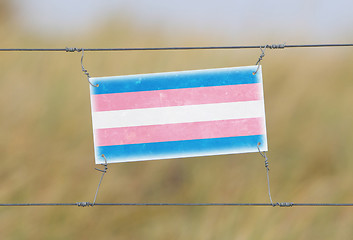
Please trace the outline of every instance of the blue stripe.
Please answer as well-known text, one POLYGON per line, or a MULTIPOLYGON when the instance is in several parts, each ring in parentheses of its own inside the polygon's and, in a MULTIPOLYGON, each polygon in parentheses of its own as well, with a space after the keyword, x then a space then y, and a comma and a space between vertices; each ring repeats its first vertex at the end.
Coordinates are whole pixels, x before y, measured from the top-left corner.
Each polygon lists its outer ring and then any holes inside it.
POLYGON ((219 86, 243 84, 261 83, 261 68, 257 74, 253 75, 253 73, 256 69, 256 66, 251 66, 249 67, 226 68, 220 69, 200 70, 179 72, 161 73, 147 74, 96 78, 91 78, 90 81, 94 84, 99 84, 99 87, 91 87, 91 95, 101 94, 147 91, 188 88, 202 87, 219 86))
POLYGON ((257 151, 257 145, 260 141, 262 147, 267 146, 267 141, 265 135, 255 135, 251 136, 232 137, 224 138, 203 139, 195 140, 190 140, 166 142, 150 143, 138 144, 120 145, 96 147, 96 158, 99 163, 104 163, 103 159, 100 155, 104 154, 108 161, 116 162, 158 159, 176 158, 181 157, 200 156, 239 153, 243 151, 246 152, 253 152, 257 151))

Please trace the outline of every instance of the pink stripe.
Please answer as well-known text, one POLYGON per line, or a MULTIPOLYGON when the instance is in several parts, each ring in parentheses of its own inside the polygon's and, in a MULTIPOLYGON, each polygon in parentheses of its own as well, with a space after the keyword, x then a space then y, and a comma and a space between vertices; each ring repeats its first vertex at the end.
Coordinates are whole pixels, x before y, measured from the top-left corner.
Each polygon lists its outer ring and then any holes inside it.
POLYGON ((129 109, 150 108, 174 106, 194 105, 203 104, 228 102, 249 101, 259 100, 262 99, 262 88, 260 83, 254 84, 230 85, 223 86, 205 87, 181 89, 161 90, 152 91, 134 92, 122 93, 106 94, 92 95, 93 112, 102 111, 122 110, 129 109))
POLYGON ((251 118, 247 119, 240 119, 189 123, 170 124, 145 126, 102 129, 95 129, 95 146, 105 146, 116 145, 133 144, 155 142, 177 141, 184 140, 216 138, 255 135, 260 135, 265 133, 264 122, 264 118, 251 118))

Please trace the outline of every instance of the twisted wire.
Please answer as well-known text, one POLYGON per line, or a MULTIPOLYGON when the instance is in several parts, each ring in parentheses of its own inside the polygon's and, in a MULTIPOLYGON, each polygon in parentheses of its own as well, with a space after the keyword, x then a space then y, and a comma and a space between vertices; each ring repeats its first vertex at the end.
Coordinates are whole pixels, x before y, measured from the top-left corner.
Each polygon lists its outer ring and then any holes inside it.
POLYGON ((272 200, 270 185, 269 170, 270 172, 269 165, 269 164, 267 156, 265 152, 261 152, 260 148, 258 147, 261 145, 260 141, 257 145, 258 150, 260 154, 265 160, 265 164, 267 179, 268 193, 270 201, 273 206, 278 205, 278 203, 274 204, 272 200))
POLYGON ((86 69, 84 68, 83 63, 84 53, 84 49, 70 48, 66 48, 70 50, 69 52, 78 51, 82 51, 81 62, 81 68, 83 73, 87 76, 87 80, 91 86, 96 87, 100 86, 99 85, 99 84, 94 85, 90 80, 90 75, 86 69))

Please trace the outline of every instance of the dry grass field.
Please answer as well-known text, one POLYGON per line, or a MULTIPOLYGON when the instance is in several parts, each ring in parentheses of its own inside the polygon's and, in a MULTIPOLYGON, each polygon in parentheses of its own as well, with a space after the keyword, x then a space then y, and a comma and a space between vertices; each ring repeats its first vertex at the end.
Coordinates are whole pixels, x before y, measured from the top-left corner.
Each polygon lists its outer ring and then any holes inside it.
MULTIPOLYGON (((30 53, 0 52, 0 147, 1 157, 0 180, 0 203, 92 201, 101 174, 94 170, 93 148, 89 93, 89 86, 81 70, 79 53, 30 53)), ((275 202, 323 202, 338 203, 353 202, 353 165, 352 156, 353 134, 353 48, 332 48, 328 49, 302 49, 268 50, 263 62, 263 67, 272 195, 275 202)), ((353 216, 351 208, 327 207, 297 207, 293 208, 251 207, 97 207, 92 208, 66 207, 0 207, 0 239, 297 239, 350 239, 353 234, 353 216)), ((110 165, 100 190, 97 202, 268 202, 266 177, 263 158, 257 153, 248 154, 115 164, 110 165)), ((106 76, 252 65, 257 61, 260 50, 227 50, 220 51, 136 52, 123 52, 85 53, 84 65, 92 76, 106 76)), ((109 28, 101 29, 70 41, 31 35, 2 22, 0 26, 1 47, 120 47, 167 46, 172 45, 158 32, 139 32, 131 27, 109 28)), ((205 36, 185 36, 178 39, 178 45, 217 45, 217 41, 205 36)))

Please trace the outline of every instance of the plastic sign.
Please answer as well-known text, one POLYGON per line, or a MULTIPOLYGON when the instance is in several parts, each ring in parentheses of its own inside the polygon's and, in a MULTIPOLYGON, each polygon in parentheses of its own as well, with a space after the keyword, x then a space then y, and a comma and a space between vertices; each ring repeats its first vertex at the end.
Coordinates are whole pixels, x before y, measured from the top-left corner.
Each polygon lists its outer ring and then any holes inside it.
POLYGON ((242 67, 149 74, 92 78, 89 81, 100 86, 96 87, 90 86, 91 96, 92 116, 96 164, 104 163, 103 153, 109 163, 148 160, 180 158, 200 156, 242 153, 258 151, 257 144, 261 143, 260 147, 261 151, 267 151, 267 143, 261 67, 255 75, 257 66, 242 67))

